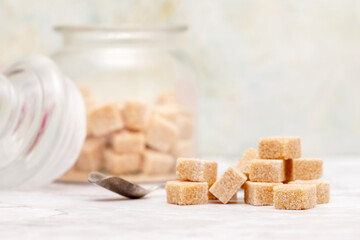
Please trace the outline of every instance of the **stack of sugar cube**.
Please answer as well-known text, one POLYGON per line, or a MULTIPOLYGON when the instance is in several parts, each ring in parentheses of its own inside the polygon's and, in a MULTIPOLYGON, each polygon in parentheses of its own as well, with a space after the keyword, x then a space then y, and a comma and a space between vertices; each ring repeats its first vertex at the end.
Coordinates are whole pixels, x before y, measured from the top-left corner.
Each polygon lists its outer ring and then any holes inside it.
POLYGON ((167 198, 167 202, 171 204, 185 205, 189 205, 206 204, 209 198, 209 187, 216 181, 217 175, 217 163, 214 161, 196 159, 182 158, 178 158, 176 166, 176 173, 177 181, 168 181, 166 185, 167 198))
POLYGON ((273 205, 277 209, 285 209, 300 210, 313 208, 317 204, 328 203, 330 197, 329 182, 317 180, 322 177, 323 171, 323 163, 322 159, 316 158, 303 158, 301 155, 301 141, 299 137, 268 137, 260 139, 258 148, 258 152, 254 149, 247 150, 242 158, 237 165, 237 169, 247 175, 249 179, 244 186, 244 197, 245 203, 258 206, 265 205, 273 205))
POLYGON ((83 146, 82 150, 75 166, 75 170, 84 171, 97 171, 103 169, 113 174, 125 174, 141 172, 148 175, 159 174, 165 174, 174 172, 175 166, 175 159, 180 156, 184 156, 193 157, 194 153, 193 135, 194 131, 194 120, 191 112, 186 110, 177 103, 176 97, 174 92, 167 92, 158 96, 154 104, 139 100, 134 100, 130 99, 122 102, 114 102, 103 104, 99 104, 97 100, 93 97, 88 88, 84 87, 79 89, 81 90, 87 110, 87 137, 83 146))
POLYGON ((224 203, 227 203, 231 200, 236 199, 236 194, 238 190, 245 182, 248 178, 234 167, 230 167, 220 178, 217 178, 217 163, 214 161, 195 159, 179 158, 177 161, 176 171, 177 181, 170 181, 166 183, 167 202, 172 204, 185 205, 206 204, 209 200, 213 200, 217 199, 224 203))
POLYGON ((230 166, 218 179, 216 170, 217 166, 216 162, 196 159, 179 158, 177 162, 176 171, 178 181, 171 181, 166 183, 167 203, 182 205, 205 204, 210 200, 217 199, 225 204, 235 197, 238 190, 242 187, 244 188, 244 199, 245 203, 257 206, 274 205, 276 209, 284 209, 301 210, 313 208, 317 204, 328 203, 330 198, 329 182, 317 180, 322 177, 323 167, 322 159, 316 158, 301 158, 301 141, 299 137, 270 137, 261 139, 259 145, 259 152, 255 149, 251 148, 246 151, 240 160, 236 167, 230 166))

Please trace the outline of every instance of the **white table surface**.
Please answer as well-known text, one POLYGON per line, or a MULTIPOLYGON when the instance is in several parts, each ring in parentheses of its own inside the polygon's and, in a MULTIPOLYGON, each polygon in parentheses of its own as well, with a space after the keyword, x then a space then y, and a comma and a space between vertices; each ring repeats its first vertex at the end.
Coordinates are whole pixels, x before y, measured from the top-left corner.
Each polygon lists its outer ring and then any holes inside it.
MULTIPOLYGON (((276 210, 272 206, 262 207, 255 207, 243 203, 243 192, 239 190, 237 203, 224 205, 217 203, 213 203, 205 205, 181 206, 167 204, 164 189, 150 194, 147 198, 138 200, 129 200, 116 195, 89 184, 68 184, 54 183, 37 190, 8 190, 0 192, 0 239, 153 239, 207 239, 211 238, 222 239, 341 239, 360 239, 360 158, 333 158, 325 160, 324 179, 331 181, 331 203, 320 205, 311 210, 297 211, 276 210)), ((226 164, 222 164, 221 171, 226 164)))

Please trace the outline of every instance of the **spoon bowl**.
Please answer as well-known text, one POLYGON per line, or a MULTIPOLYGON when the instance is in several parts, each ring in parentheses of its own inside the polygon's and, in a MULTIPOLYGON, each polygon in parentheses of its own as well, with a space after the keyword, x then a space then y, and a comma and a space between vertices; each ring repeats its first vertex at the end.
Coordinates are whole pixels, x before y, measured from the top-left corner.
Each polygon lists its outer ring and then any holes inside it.
POLYGON ((155 186, 149 189, 146 189, 137 184, 128 181, 120 177, 111 176, 107 176, 99 172, 91 172, 88 176, 88 180, 89 182, 109 190, 120 195, 127 197, 131 199, 136 199, 141 198, 153 191, 160 188, 164 188, 164 184, 158 185, 155 186))

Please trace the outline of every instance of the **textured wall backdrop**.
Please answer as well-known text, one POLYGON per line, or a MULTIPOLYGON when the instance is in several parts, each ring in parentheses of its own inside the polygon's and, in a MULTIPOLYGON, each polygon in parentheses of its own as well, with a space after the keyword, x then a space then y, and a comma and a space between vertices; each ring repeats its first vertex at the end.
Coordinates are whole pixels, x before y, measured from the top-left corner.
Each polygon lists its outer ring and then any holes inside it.
POLYGON ((360 154, 360 30, 360 2, 354 0, 312 1, 223 0, 172 1, 126 0, 54 0, 50 1, 38 0, 0 0, 0 65, 20 55, 35 53, 51 54, 60 44, 60 39, 52 30, 53 26, 59 24, 120 23, 165 23, 185 23, 190 26, 185 44, 202 74, 201 85, 201 152, 208 154, 223 154, 238 156, 245 148, 256 145, 259 137, 269 135, 300 135, 303 139, 303 150, 306 155, 360 154))

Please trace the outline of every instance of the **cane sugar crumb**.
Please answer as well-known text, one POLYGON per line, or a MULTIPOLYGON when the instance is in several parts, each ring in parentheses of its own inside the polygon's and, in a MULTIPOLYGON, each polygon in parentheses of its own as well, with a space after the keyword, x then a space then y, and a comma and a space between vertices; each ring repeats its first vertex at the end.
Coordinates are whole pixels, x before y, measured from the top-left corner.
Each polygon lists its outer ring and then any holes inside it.
POLYGON ((329 182, 325 181, 315 180, 306 180, 304 181, 292 181, 288 183, 291 184, 299 184, 314 185, 316 186, 317 204, 320 204, 329 203, 330 199, 330 186, 329 182))
POLYGON ((186 158, 178 158, 176 166, 176 172, 177 180, 187 181, 200 182, 207 182, 211 184, 215 182, 217 177, 217 163, 214 161, 186 158))
POLYGON ((261 160, 253 160, 251 163, 249 177, 250 181, 255 182, 265 182, 276 183, 285 181, 285 171, 284 160, 263 159, 261 160))
POLYGON ((244 199, 245 203, 257 206, 260 206, 273 205, 273 187, 281 184, 283 183, 271 183, 257 182, 253 182, 247 181, 244 185, 244 199))
POLYGON ((184 205, 189 205, 208 204, 208 183, 204 182, 192 182, 172 181, 168 181, 166 184, 167 202, 171 204, 184 205))
POLYGON ((284 184, 280 185, 274 187, 274 206, 276 209, 297 210, 304 210, 314 208, 316 205, 317 200, 316 195, 316 185, 310 185, 288 184, 284 184))
POLYGON ((244 174, 237 170, 235 167, 231 166, 225 172, 211 187, 209 191, 219 200, 224 204, 228 203, 233 196, 237 191, 245 182, 247 178, 244 174))
POLYGON ((298 137, 268 137, 264 138, 261 138, 259 144, 258 148, 259 152, 259 155, 261 159, 289 159, 300 158, 301 156, 301 139, 298 137))

